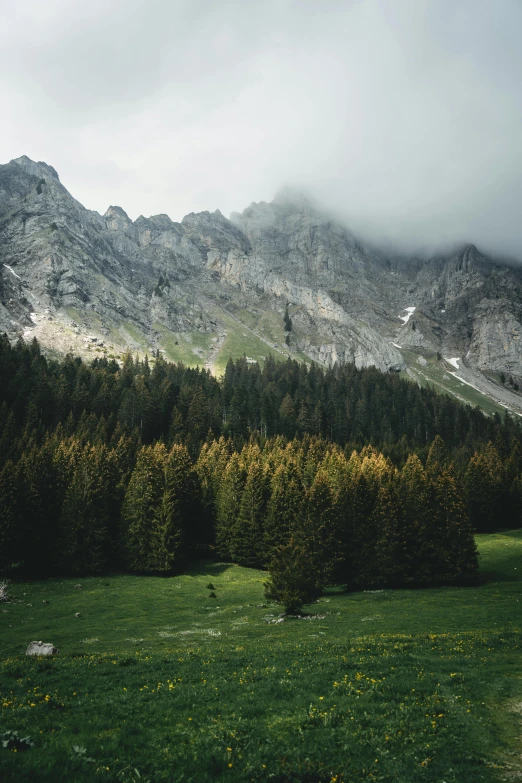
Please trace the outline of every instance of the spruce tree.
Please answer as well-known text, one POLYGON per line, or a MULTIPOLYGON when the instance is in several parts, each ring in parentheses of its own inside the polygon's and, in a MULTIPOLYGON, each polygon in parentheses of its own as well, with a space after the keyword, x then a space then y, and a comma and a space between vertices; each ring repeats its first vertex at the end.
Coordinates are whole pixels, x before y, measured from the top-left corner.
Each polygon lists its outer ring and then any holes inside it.
POLYGON ((233 532, 237 525, 242 495, 246 478, 246 467, 235 452, 231 457, 225 470, 222 475, 217 495, 216 524, 216 545, 220 558, 233 559, 233 546, 232 542, 233 532))
POLYGON ((315 600, 321 593, 322 587, 321 580, 318 576, 316 566, 316 559, 307 541, 303 540, 299 535, 295 538, 291 537, 288 542, 277 549, 268 566, 269 578, 265 584, 265 594, 268 599, 280 603, 288 614, 300 612, 303 606, 315 600))
POLYGON ((265 559, 263 540, 268 483, 265 471, 259 460, 252 460, 249 465, 239 507, 236 524, 231 528, 229 545, 231 555, 234 561, 244 566, 257 567, 261 566, 265 559))
POLYGON ((6 573, 11 566, 23 559, 23 553, 22 544, 26 536, 26 532, 20 512, 20 500, 21 496, 19 478, 19 473, 12 461, 8 460, 0 472, 0 573, 6 573))
POLYGON ((86 446, 76 467, 70 484, 66 491, 61 516, 57 560, 61 569, 71 573, 98 572, 104 568, 107 562, 107 546, 109 517, 108 508, 110 488, 106 481, 105 463, 107 459, 107 447, 86 446))
POLYGON ((152 446, 144 446, 138 454, 136 464, 130 479, 122 506, 122 542, 126 564, 129 569, 137 572, 154 570, 155 564, 153 553, 152 539, 155 526, 155 516, 163 500, 164 490, 164 466, 167 454, 163 443, 152 446))
POLYGON ((265 564, 271 561, 277 550, 287 542, 291 531, 295 528, 303 506, 303 489, 295 460, 291 459, 278 466, 271 480, 264 527, 264 553, 263 560, 265 564))
POLYGON ((153 513, 153 522, 151 532, 149 569, 160 572, 168 572, 179 569, 186 559, 189 545, 189 538, 195 543, 198 537, 195 527, 197 520, 195 512, 197 503, 195 476, 191 460, 186 447, 175 444, 164 461, 164 486, 160 501, 153 513))

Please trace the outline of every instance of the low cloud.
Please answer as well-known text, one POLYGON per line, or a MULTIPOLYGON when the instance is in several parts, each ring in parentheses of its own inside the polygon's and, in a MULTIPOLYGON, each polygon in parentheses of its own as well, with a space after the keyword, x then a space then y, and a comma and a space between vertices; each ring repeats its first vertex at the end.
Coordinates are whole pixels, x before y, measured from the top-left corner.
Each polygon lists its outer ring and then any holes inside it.
POLYGON ((488 0, 339 0, 192 1, 138 0, 81 3, 58 0, 17 2, 6 0, 0 34, 0 66, 4 75, 0 91, 4 114, 0 136, 0 157, 3 162, 22 154, 49 162, 59 171, 62 181, 84 205, 103 212, 109 203, 119 203, 132 217, 166 211, 176 220, 191 211, 219 208, 225 214, 242 209, 255 200, 270 200, 283 185, 303 189, 365 236, 407 249, 428 248, 459 241, 472 241, 486 251, 522 257, 522 99, 521 4, 516 0, 493 3, 488 0))

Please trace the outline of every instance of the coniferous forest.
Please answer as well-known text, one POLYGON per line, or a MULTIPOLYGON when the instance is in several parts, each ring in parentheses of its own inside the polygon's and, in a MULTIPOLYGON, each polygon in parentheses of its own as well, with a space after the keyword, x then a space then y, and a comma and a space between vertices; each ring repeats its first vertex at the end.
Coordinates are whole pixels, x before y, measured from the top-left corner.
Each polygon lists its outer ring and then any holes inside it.
POLYGON ((143 573, 176 573, 194 558, 211 556, 249 566, 270 568, 272 598, 285 594, 288 573, 304 595, 318 595, 325 585, 340 584, 352 588, 466 583, 478 569, 473 533, 520 526, 522 487, 522 427, 510 415, 490 417, 391 373, 345 365, 326 370, 292 361, 277 363, 269 356, 263 368, 244 359, 230 362, 221 381, 206 371, 167 363, 158 355, 150 362, 127 355, 122 363, 98 358, 89 365, 69 355, 61 363, 44 358, 36 341, 11 345, 5 336, 0 339, 0 572, 18 569, 32 577, 55 574, 94 573, 114 569, 143 573))

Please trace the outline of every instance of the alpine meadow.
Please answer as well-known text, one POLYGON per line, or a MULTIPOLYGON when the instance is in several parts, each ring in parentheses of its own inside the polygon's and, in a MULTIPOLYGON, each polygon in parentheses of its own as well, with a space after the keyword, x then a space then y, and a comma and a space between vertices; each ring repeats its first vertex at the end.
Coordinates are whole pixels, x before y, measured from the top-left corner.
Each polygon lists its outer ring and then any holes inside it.
POLYGON ((230 360, 221 381, 205 371, 167 363, 163 358, 83 361, 69 356, 62 361, 45 359, 37 342, 0 342, 1 566, 5 576, 1 619, 2 780, 354 781, 358 780, 475 782, 518 778, 520 745, 521 539, 522 427, 510 415, 492 417, 391 374, 347 364, 327 370, 290 360, 260 364, 230 360), (52 657, 24 657, 26 644, 40 638, 60 648, 52 657))

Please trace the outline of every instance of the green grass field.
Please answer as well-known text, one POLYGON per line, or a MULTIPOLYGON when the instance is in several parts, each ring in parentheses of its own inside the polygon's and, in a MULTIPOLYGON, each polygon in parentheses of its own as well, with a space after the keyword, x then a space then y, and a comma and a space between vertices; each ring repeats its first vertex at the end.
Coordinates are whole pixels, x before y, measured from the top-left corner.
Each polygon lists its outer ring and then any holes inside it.
POLYGON ((263 573, 225 564, 207 563, 182 576, 167 578, 121 576, 14 583, 11 591, 18 601, 0 606, 0 734, 12 730, 31 737, 35 745, 28 750, 0 748, 0 781, 293 781, 325 782, 374 781, 473 783, 479 781, 522 780, 522 636, 522 531, 480 536, 481 584, 471 588, 382 591, 346 594, 333 591, 307 610, 325 617, 272 624, 280 609, 263 601, 263 573), (33 638, 53 642, 61 651, 55 659, 25 659, 23 650, 33 638), (213 583, 217 597, 211 600, 207 583, 213 583))

